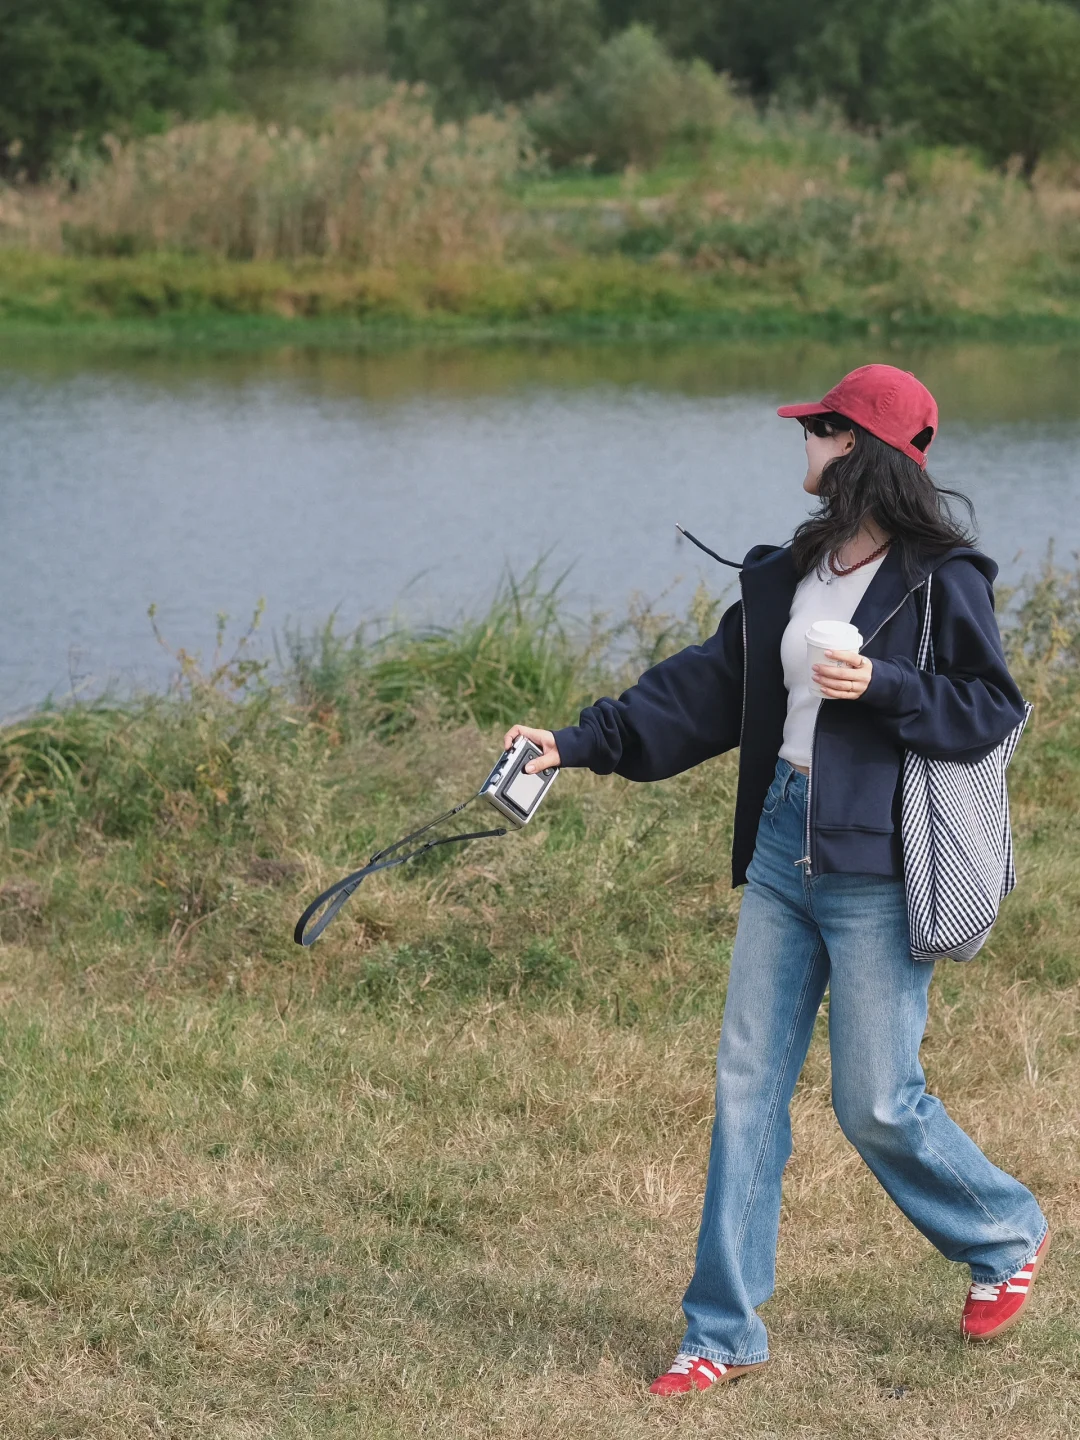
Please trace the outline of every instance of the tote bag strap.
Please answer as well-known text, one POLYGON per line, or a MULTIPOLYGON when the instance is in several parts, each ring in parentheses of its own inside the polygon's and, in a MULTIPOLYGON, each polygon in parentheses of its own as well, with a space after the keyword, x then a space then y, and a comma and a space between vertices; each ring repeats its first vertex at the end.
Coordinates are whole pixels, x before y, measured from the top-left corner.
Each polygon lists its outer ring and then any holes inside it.
POLYGON ((932 576, 927 576, 924 586, 925 592, 922 629, 920 639, 917 661, 917 668, 935 674, 932 634, 931 595, 931 584, 932 576))

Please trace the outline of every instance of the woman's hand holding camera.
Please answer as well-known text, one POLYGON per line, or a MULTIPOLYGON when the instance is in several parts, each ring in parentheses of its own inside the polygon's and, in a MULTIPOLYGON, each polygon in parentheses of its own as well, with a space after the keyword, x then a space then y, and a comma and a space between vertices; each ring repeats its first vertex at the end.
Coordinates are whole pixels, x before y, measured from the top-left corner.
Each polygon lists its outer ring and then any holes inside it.
POLYGON ((831 665, 814 665, 812 669, 814 681, 820 686, 825 698, 840 699, 857 699, 863 694, 870 682, 873 667, 870 659, 856 651, 828 650, 824 652, 828 658, 842 663, 831 665))
POLYGON ((524 767, 526 772, 530 774, 561 766, 561 760, 553 733, 549 730, 531 728, 519 724, 511 727, 504 738, 504 749, 509 749, 519 736, 523 736, 542 750, 542 755, 530 762, 524 767))

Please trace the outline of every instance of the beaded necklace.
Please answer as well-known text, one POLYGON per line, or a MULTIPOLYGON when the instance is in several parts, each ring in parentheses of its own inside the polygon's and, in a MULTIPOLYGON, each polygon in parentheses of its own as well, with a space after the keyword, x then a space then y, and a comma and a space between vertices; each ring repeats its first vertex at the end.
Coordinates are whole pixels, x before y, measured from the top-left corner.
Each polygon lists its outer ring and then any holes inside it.
POLYGON ((831 574, 826 580, 825 584, 831 584, 833 578, 843 578, 853 573, 863 566, 882 556, 889 547, 891 540, 886 540, 883 544, 861 560, 849 567, 839 567, 834 551, 829 553, 828 564, 831 574))

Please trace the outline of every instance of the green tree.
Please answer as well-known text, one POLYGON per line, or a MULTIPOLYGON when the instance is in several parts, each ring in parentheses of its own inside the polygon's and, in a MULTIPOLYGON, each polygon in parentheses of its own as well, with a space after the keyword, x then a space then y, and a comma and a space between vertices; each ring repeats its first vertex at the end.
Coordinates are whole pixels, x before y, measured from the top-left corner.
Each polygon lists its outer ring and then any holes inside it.
POLYGON ((793 70, 800 40, 809 31, 816 32, 831 7, 832 0, 821 0, 813 6, 813 19, 811 23, 805 0, 728 0, 725 4, 713 7, 712 25, 701 31, 695 50, 716 67, 726 70, 744 82, 753 94, 763 97, 774 91, 793 70))
POLYGON ((205 75, 222 52, 226 0, 0 0, 0 166, 9 173, 22 171, 35 178, 75 133, 93 139, 109 129, 148 129, 159 123, 164 112, 190 103, 195 78, 205 75))
POLYGON ((387 0, 387 44, 394 69, 401 77, 430 83, 451 108, 460 111, 485 107, 499 100, 517 101, 557 85, 570 76, 575 66, 590 56, 600 41, 600 16, 596 0, 387 0))
POLYGON ((896 118, 911 120, 930 142, 969 144, 983 152, 992 163, 1002 165, 1017 156, 1024 175, 1030 179, 1042 155, 1080 134, 1080 14, 1075 8, 1049 0, 936 0, 925 12, 894 30, 890 43, 890 109, 896 118))
POLYGON ((603 30, 609 37, 637 24, 644 25, 655 33, 674 56, 685 59, 702 58, 711 64, 730 69, 732 65, 729 14, 732 0, 600 0, 603 30))
POLYGON ((829 97, 856 123, 876 123, 883 113, 882 92, 891 28, 925 8, 929 0, 817 0, 811 11, 802 0, 641 0, 601 0, 605 27, 614 31, 635 22, 649 25, 676 57, 698 57, 741 82, 760 101, 782 92, 804 102, 829 97))
POLYGON ((888 109, 887 92, 893 31, 922 14, 930 0, 827 0, 811 33, 804 28, 785 56, 779 81, 790 83, 802 99, 811 101, 826 97, 836 103, 848 119, 860 125, 876 125, 884 119, 888 109))
POLYGON ((227 9, 228 22, 235 41, 235 63, 239 69, 281 67, 287 63, 293 45, 301 8, 297 0, 228 0, 227 9))

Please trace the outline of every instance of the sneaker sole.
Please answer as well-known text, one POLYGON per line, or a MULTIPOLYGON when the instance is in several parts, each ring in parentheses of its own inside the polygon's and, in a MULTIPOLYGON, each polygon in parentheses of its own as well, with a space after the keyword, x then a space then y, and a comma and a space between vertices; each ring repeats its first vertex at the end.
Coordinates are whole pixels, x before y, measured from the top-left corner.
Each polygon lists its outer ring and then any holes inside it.
POLYGON ((1020 1320, 1029 1301, 1042 1264, 1050 1248, 1050 1233, 1048 1229, 1041 1251, 1032 1261, 1032 1274, 1027 1289, 1027 1293, 1016 1311, 992 1330, 979 1334, 970 1334, 961 1326, 962 1337, 969 1343, 984 1343, 994 1339, 1012 1327, 1020 1320))
POLYGON ((650 1399, 678 1399, 695 1394, 706 1394, 738 1380, 749 1374, 763 1370, 770 1362, 764 1361, 745 1366, 731 1366, 725 1373, 703 1390, 693 1387, 686 1391, 656 1394, 650 1390, 646 1393, 650 1399))

